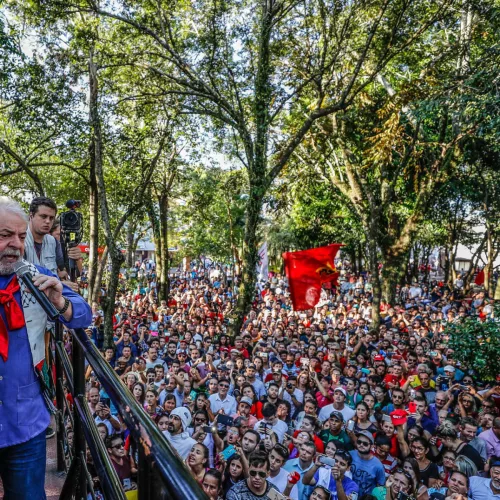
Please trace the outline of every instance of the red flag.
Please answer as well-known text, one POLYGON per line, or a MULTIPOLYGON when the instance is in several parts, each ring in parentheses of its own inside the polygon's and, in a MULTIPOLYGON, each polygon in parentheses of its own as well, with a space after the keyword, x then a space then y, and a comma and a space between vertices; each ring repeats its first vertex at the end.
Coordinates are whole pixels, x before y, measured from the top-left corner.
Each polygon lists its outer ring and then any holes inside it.
POLYGON ((296 311, 311 309, 319 302, 322 283, 336 281, 339 275, 334 264, 334 259, 338 250, 343 244, 332 244, 327 246, 295 252, 287 252, 283 254, 285 264, 286 274, 288 278, 293 306, 296 311))
POLYGON ((475 280, 475 284, 479 286, 483 285, 485 280, 485 274, 483 269, 481 270, 480 270, 476 276, 475 280))

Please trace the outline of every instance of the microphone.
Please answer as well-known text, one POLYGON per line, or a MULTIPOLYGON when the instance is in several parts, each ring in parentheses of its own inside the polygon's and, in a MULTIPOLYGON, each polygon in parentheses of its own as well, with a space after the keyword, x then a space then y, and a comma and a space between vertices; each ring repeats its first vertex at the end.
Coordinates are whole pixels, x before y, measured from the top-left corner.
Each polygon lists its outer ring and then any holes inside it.
POLYGON ((43 291, 40 291, 33 281, 33 277, 31 273, 30 266, 22 261, 18 261, 14 266, 14 271, 19 279, 23 282, 39 304, 44 310, 50 320, 54 320, 60 316, 59 312, 56 308, 50 301, 43 291))

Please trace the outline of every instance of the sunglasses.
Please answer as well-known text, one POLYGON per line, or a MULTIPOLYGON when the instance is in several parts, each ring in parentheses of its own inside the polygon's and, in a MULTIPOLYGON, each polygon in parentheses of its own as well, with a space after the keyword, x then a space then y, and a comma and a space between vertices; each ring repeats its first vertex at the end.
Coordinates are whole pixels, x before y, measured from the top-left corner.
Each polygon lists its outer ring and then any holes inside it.
POLYGON ((119 449, 124 447, 124 443, 122 441, 122 443, 112 446, 113 449, 119 449))
POLYGON ((359 445, 366 446, 370 446, 371 444, 370 442, 366 441, 362 441, 358 440, 357 442, 359 445))
POLYGON ((408 479, 411 481, 413 480, 413 479, 410 473, 405 470, 401 468, 397 468, 394 472, 394 473, 398 473, 402 474, 408 479))
POLYGON ((250 476, 254 477, 258 476, 263 479, 267 477, 267 473, 263 471, 250 470, 249 472, 250 476))
POLYGON ((219 384, 219 387, 224 388, 229 388, 229 385, 227 384, 219 384))

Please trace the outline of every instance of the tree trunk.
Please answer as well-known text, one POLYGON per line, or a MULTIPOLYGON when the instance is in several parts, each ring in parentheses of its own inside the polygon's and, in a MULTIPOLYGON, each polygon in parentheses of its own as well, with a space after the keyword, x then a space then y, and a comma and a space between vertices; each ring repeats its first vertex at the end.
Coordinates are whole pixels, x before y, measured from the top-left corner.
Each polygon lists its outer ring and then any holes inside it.
POLYGON ((163 195, 158 200, 159 204, 160 218, 159 216, 160 234, 159 242, 160 244, 160 253, 157 252, 158 261, 160 262, 160 268, 157 274, 157 287, 159 298, 159 300, 168 300, 169 290, 169 280, 168 276, 169 266, 168 239, 168 228, 169 200, 168 195, 163 195))
POLYGON ((377 244, 375 239, 377 231, 376 226, 370 231, 369 240, 367 246, 368 251, 367 260, 367 266, 370 273, 373 292, 372 311, 372 328, 379 328, 381 319, 380 315, 381 293, 381 287, 378 266, 378 251, 377 244))
POLYGON ((357 258, 356 251, 355 247, 351 247, 348 252, 351 263, 352 271, 356 276, 359 272, 357 262, 357 258))
POLYGON ((107 264, 108 256, 108 247, 106 246, 98 262, 97 271, 95 278, 94 286, 92 292, 93 297, 93 301, 98 301, 100 296, 100 292, 102 284, 103 276, 107 264))
POLYGON ((135 232, 138 225, 130 223, 127 226, 127 234, 126 238, 127 244, 126 261, 126 265, 129 270, 134 264, 134 260, 135 250, 136 245, 134 245, 135 241, 135 232))
POLYGON ((98 252, 98 231, 99 217, 98 194, 95 172, 95 151, 94 142, 92 139, 90 150, 89 205, 89 224, 90 228, 89 233, 89 261, 88 284, 88 303, 91 304, 95 300, 94 296, 94 292, 99 263, 98 252))
POLYGON ((238 291, 238 300, 235 312, 235 320, 233 326, 233 335, 239 335, 244 319, 254 299, 256 279, 256 268, 258 261, 257 235, 256 235, 258 224, 259 224, 263 198, 259 193, 264 193, 265 191, 261 186, 253 186, 250 190, 250 195, 248 199, 246 210, 247 217, 245 227, 245 233, 243 247, 243 256, 241 268, 241 282, 238 291))
MULTIPOLYGON (((107 296, 104 302, 104 347, 113 346, 113 322, 114 306, 120 265, 122 261, 121 253, 116 246, 111 229, 105 186, 102 157, 102 138, 98 105, 98 84, 97 67, 94 61, 94 53, 92 47, 89 54, 89 104, 90 120, 95 152, 95 172, 96 182, 98 189, 99 203, 108 252, 111 258, 112 266, 111 273, 108 284, 107 296), (116 268, 119 260, 118 269, 116 268)), ((103 256, 101 263, 101 278, 106 261, 103 256)))
POLYGON ((384 300, 391 305, 395 303, 396 293, 396 288, 405 272, 405 267, 404 265, 406 261, 405 255, 397 256, 392 255, 388 253, 383 260, 381 293, 384 300))

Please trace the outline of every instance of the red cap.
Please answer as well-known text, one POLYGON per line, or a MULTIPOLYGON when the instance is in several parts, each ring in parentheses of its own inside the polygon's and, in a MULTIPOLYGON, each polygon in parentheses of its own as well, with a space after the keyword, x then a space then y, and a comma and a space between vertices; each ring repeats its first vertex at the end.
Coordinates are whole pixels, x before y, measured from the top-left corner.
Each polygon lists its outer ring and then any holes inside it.
POLYGON ((399 409, 390 413, 390 415, 393 425, 396 426, 404 425, 407 421, 407 415, 408 415, 406 411, 401 409, 399 409))
POLYGON ((384 361, 384 356, 383 356, 379 354, 379 355, 374 356, 374 361, 381 362, 379 361, 384 361))

